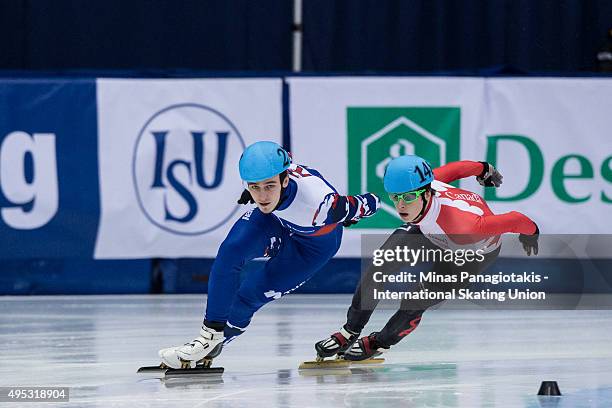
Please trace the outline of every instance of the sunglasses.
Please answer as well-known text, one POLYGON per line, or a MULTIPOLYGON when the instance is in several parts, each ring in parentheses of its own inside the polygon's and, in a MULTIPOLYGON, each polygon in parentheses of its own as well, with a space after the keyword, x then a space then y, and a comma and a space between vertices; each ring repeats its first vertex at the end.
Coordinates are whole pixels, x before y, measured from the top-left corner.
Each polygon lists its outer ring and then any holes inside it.
POLYGON ((389 197, 393 202, 397 203, 401 200, 402 200, 407 204, 411 203, 417 200, 421 194, 423 194, 426 190, 427 189, 422 189, 420 190, 402 193, 389 193, 389 197))

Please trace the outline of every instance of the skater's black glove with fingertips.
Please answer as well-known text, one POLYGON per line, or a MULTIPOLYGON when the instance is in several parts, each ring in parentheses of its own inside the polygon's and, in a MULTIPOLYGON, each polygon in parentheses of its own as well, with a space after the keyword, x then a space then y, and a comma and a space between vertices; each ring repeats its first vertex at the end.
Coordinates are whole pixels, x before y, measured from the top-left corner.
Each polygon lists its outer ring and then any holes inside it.
POLYGON ((529 257, 533 253, 534 256, 538 254, 539 246, 538 248, 539 229, 536 223, 536 229, 535 233, 531 235, 523 234, 519 234, 519 240, 521 243, 525 252, 529 257))
POLYGON ((479 184, 486 187, 500 187, 503 181, 503 176, 495 169, 493 165, 492 165, 487 162, 480 162, 483 166, 483 170, 480 175, 476 177, 479 184))
POLYGON ((250 193, 246 188, 242 193, 241 196, 237 202, 239 204, 246 205, 250 203, 250 204, 254 204, 255 202, 250 193))

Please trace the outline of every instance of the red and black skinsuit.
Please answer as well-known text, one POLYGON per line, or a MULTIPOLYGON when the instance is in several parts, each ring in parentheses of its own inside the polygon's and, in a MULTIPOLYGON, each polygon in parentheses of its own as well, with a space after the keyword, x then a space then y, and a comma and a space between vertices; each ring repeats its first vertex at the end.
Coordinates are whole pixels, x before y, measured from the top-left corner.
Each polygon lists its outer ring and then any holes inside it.
MULTIPOLYGON (((500 235, 504 233, 519 233, 529 235, 537 233, 537 225, 524 214, 514 211, 502 214, 494 214, 480 195, 446 184, 459 179, 472 176, 477 176, 483 172, 483 163, 468 161, 458 161, 434 169, 434 180, 431 184, 432 195, 429 200, 419 197, 423 202, 427 201, 422 212, 414 222, 405 224, 396 230, 383 245, 380 249, 394 249, 399 246, 413 245, 454 250, 464 248, 480 249, 484 255, 484 261, 466 264, 461 267, 449 262, 436 262, 431 270, 441 274, 457 274, 466 270, 471 274, 479 274, 494 262, 499 253, 501 244, 500 235)), ((434 300, 420 301, 417 308, 413 301, 403 301, 398 311, 392 316, 383 329, 373 337, 365 337, 360 342, 366 341, 361 346, 386 348, 397 343, 417 327, 424 311, 443 300, 434 300), (377 344, 366 344, 374 340, 377 344)), ((379 302, 373 298, 373 288, 382 289, 384 284, 375 283, 372 277, 373 272, 382 270, 384 274, 397 272, 398 263, 394 263, 394 271, 372 266, 363 274, 347 314, 347 323, 344 327, 355 334, 361 332, 379 302)), ((420 284, 429 290, 441 291, 468 286, 467 284, 420 284)))

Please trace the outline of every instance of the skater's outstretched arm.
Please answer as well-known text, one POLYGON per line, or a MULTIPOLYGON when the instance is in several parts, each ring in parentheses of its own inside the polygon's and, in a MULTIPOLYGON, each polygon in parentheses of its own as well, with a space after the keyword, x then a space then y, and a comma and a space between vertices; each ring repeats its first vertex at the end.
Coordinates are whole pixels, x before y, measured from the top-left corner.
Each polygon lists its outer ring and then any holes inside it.
POLYGON ((326 195, 324 199, 320 204, 314 215, 312 222, 312 226, 319 226, 347 222, 356 222, 363 218, 371 216, 377 211, 380 206, 380 200, 375 194, 367 193, 356 195, 343 196, 336 193, 331 193, 326 195))
POLYGON ((479 217, 475 233, 480 234, 493 236, 494 235, 500 235, 504 233, 518 233, 528 235, 534 235, 537 231, 537 225, 528 216, 516 211, 512 211, 507 213, 494 215, 487 215, 479 217))
POLYGON ((479 183, 484 186, 491 186, 498 187, 501 185, 503 177, 501 175, 492 165, 486 162, 478 162, 465 160, 463 161, 452 162, 437 168, 433 170, 435 179, 445 183, 449 183, 467 177, 476 176, 479 183))

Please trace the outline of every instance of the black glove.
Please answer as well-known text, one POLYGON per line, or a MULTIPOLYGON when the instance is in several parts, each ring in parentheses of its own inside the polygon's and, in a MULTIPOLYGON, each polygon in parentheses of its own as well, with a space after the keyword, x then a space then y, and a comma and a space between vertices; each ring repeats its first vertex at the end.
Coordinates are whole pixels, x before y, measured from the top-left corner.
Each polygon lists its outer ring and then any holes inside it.
POLYGON ((539 229, 536 223, 536 229, 535 233, 531 235, 521 234, 519 235, 519 239, 527 255, 530 256, 533 251, 534 256, 538 254, 538 247, 539 229))
POLYGON ((487 162, 480 162, 483 166, 483 172, 478 176, 476 178, 479 184, 486 187, 492 187, 490 186, 499 187, 502 183, 503 177, 492 165, 487 162))
POLYGON ((280 252, 281 246, 281 238, 277 237, 272 237, 270 240, 270 245, 265 248, 264 253, 264 257, 269 257, 271 258, 276 256, 280 252))
POLYGON ((237 203, 240 204, 246 205, 250 203, 252 204, 256 203, 255 202, 250 193, 246 188, 242 193, 240 198, 238 199, 237 203))
POLYGON ((347 221, 343 221, 342 224, 343 226, 348 228, 349 227, 358 223, 358 221, 356 220, 345 220, 347 221))

